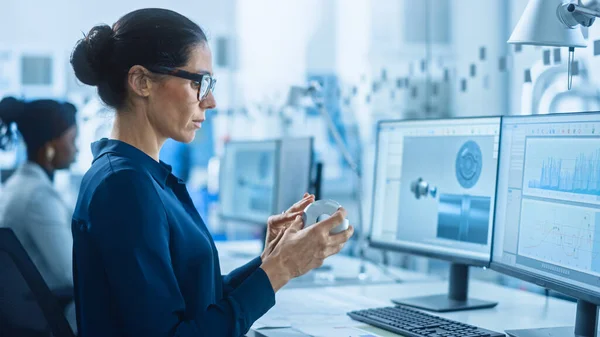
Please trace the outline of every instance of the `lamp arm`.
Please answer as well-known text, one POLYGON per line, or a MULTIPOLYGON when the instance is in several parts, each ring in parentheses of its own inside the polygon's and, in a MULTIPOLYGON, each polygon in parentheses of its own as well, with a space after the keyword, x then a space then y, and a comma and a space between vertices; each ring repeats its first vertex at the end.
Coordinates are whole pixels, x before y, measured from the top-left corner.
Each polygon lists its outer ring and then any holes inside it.
POLYGON ((588 7, 585 7, 581 5, 571 4, 567 5, 567 10, 570 12, 580 13, 595 17, 600 17, 600 11, 592 9, 588 7))
POLYGON ((600 17, 600 11, 591 8, 576 4, 573 3, 563 4, 564 5, 559 6, 558 13, 559 18, 566 26, 570 28, 574 28, 580 25, 586 27, 590 27, 594 22, 596 17, 600 17))

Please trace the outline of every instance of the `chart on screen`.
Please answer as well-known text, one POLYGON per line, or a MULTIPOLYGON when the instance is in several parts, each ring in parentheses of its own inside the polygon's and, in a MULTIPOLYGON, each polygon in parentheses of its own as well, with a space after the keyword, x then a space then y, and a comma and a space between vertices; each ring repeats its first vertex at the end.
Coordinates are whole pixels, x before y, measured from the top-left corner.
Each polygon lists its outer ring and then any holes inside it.
POLYGON ((520 221, 519 243, 518 247, 520 256, 527 257, 567 268, 600 275, 600 216, 598 209, 532 199, 523 199, 520 221))
POLYGON ((600 205, 600 141, 597 137, 559 138, 532 137, 527 139, 523 181, 523 194, 534 197, 549 198, 600 205))

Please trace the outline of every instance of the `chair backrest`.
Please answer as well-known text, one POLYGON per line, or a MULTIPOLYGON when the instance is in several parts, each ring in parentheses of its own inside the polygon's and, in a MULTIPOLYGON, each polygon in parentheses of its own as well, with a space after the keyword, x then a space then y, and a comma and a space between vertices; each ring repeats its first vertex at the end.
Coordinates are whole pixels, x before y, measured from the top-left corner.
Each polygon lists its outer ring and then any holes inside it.
POLYGON ((17 169, 1 169, 0 172, 0 184, 4 184, 12 175, 16 170, 17 169))
POLYGON ((12 230, 8 228, 0 228, 0 337, 46 337, 50 336, 57 337, 75 337, 57 300, 48 287, 32 261, 12 230))

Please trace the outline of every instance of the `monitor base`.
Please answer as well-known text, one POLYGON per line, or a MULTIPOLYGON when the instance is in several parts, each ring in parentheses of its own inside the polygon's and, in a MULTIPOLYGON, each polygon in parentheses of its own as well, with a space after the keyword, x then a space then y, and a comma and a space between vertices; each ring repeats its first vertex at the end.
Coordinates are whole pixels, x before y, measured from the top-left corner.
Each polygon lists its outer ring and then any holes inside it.
POLYGON ((448 294, 402 299, 391 300, 396 304, 410 306, 415 308, 437 312, 447 312, 467 310, 478 309, 493 308, 499 303, 468 298, 469 265, 453 263, 450 267, 448 294))
POLYGON ((598 319, 597 308, 595 304, 581 300, 578 300, 575 327, 542 328, 538 329, 508 330, 506 332, 509 336, 516 337, 591 337, 600 336, 597 332, 598 319))
POLYGON ((392 300, 395 304, 413 307, 419 309, 437 312, 449 312, 467 310, 494 308, 498 303, 496 302, 486 301, 475 299, 468 299, 464 301, 460 301, 451 299, 446 295, 435 295, 431 296, 401 299, 394 299, 392 300))
POLYGON ((514 337, 581 337, 575 335, 574 331, 574 327, 559 327, 555 328, 547 328, 535 329, 513 330, 507 330, 505 331, 509 336, 514 337))

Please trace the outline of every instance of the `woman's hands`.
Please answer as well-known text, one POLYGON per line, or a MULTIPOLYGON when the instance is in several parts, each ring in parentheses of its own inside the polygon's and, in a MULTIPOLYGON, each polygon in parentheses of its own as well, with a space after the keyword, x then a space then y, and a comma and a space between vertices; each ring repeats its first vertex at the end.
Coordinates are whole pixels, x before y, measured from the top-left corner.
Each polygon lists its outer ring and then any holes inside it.
POLYGON ((267 232, 265 244, 265 251, 261 254, 261 258, 265 258, 270 247, 279 234, 283 234, 284 230, 290 227, 296 216, 301 215, 304 210, 307 206, 315 201, 315 196, 307 193, 305 193, 302 200, 299 201, 293 205, 286 211, 281 214, 269 217, 267 224, 267 232))
POLYGON ((353 234, 354 230, 352 226, 340 233, 331 235, 330 230, 342 223, 346 216, 346 211, 342 207, 329 218, 308 228, 303 228, 302 217, 298 214, 288 228, 280 232, 265 249, 261 267, 267 275, 275 292, 285 285, 291 279, 302 275, 313 269, 321 266, 325 258, 338 253, 353 234))

